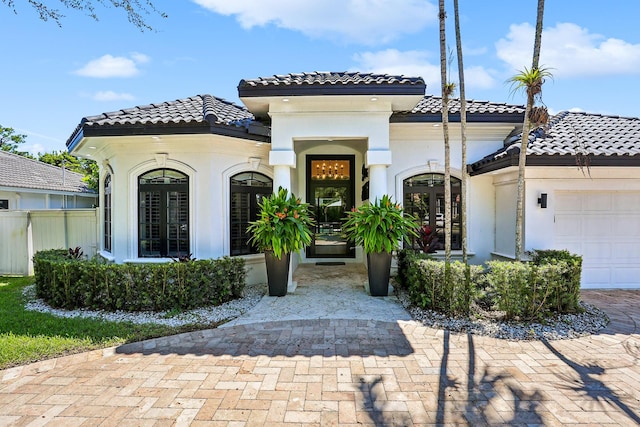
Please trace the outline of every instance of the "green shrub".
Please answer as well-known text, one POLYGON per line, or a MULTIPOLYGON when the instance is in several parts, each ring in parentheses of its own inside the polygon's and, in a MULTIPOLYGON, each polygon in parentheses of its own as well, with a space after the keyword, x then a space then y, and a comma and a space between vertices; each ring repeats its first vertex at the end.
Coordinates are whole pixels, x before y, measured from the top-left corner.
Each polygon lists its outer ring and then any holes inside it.
POLYGON ((532 263, 496 261, 491 261, 487 263, 489 270, 487 281, 493 295, 496 308, 505 312, 507 318, 512 319, 540 320, 554 310, 553 296, 561 293, 564 285, 563 275, 567 272, 568 266, 566 262, 559 262, 555 264, 545 264, 539 265, 532 263))
POLYGON ((397 265, 398 263, 397 281, 398 287, 404 289, 408 289, 409 285, 409 275, 411 275, 415 272, 409 270, 415 267, 413 261, 420 259, 430 259, 430 255, 411 249, 403 249, 397 252, 397 265))
POLYGON ((244 259, 225 257, 214 260, 197 260, 186 262, 173 262, 158 264, 109 264, 96 259, 88 261, 66 258, 67 251, 57 250, 37 252, 34 258, 34 265, 37 295, 53 306, 69 309, 82 308, 135 311, 154 311, 174 309, 182 310, 211 305, 218 305, 231 299, 242 296, 246 277, 244 259))
POLYGON ((466 272, 465 265, 458 261, 450 263, 449 281, 445 280, 445 262, 428 259, 421 259, 417 258, 410 260, 407 272, 407 280, 409 293, 412 303, 421 308, 426 308, 453 315, 468 314, 470 309, 470 303, 476 295, 478 286, 482 281, 483 270, 481 266, 469 266, 471 279, 467 287, 465 278, 466 272))
POLYGON ((532 262, 537 265, 566 263, 567 267, 565 271, 562 275, 562 281, 550 296, 550 304, 553 304, 555 311, 563 313, 581 312, 582 308, 579 304, 580 296, 582 257, 578 255, 572 254, 566 250, 536 250, 531 253, 532 262))
POLYGON ((487 263, 488 271, 484 272, 481 266, 469 266, 468 277, 464 264, 457 262, 450 263, 450 270, 446 272, 444 262, 430 259, 426 256, 411 250, 403 250, 398 253, 398 277, 399 287, 408 290, 411 301, 416 306, 454 315, 468 314, 472 304, 504 311, 508 319, 539 320, 552 313, 569 313, 582 311, 579 302, 582 258, 567 251, 546 250, 532 252, 532 262, 526 263, 507 261, 491 261, 487 263))

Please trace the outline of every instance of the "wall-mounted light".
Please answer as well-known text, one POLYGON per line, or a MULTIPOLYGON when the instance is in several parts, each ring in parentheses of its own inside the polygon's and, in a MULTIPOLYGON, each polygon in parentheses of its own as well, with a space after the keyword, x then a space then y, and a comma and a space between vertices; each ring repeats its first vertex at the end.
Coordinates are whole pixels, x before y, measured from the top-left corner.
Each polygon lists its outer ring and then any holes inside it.
POLYGON ((547 201, 548 197, 547 193, 541 193, 539 198, 538 199, 538 204, 539 204, 541 208, 546 209, 547 207, 547 201))

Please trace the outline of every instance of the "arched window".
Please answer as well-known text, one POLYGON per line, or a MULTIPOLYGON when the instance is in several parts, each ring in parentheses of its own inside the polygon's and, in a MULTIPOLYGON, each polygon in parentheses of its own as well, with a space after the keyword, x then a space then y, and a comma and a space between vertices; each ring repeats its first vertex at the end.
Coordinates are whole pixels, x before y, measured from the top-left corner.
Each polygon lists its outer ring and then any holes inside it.
POLYGON ((247 232, 247 228, 250 222, 258 219, 259 209, 259 204, 263 198, 273 193, 273 183, 271 178, 256 172, 244 172, 235 175, 230 178, 230 251, 231 256, 258 253, 258 249, 249 244, 249 236, 247 232))
MULTIPOLYGON (((444 174, 427 173, 408 178, 403 181, 403 206, 406 214, 416 217, 424 227, 423 231, 430 237, 431 233, 435 233, 431 238, 432 250, 444 249, 444 174)), ((451 247, 455 250, 461 249, 461 217, 462 213, 460 208, 461 194, 461 180, 451 176, 452 222, 451 247)), ((416 239, 412 239, 410 246, 419 249, 416 239)))
POLYGON ((184 256, 190 254, 189 231, 189 181, 188 176, 179 171, 168 169, 156 169, 141 175, 138 180, 139 190, 139 240, 139 257, 175 257, 184 256))
POLYGON ((104 250, 108 252, 112 252, 112 183, 112 179, 111 174, 107 174, 104 180, 104 201, 103 205, 104 221, 104 250))

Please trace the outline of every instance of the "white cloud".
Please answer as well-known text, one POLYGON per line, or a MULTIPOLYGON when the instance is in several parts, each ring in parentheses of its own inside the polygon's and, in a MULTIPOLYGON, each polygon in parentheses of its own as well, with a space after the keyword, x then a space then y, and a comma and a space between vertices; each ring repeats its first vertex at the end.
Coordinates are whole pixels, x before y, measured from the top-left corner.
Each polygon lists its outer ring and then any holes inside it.
POLYGON ((403 34, 412 34, 418 32, 428 25, 437 22, 437 8, 428 0, 326 0, 320 1, 284 0, 192 0, 196 3, 213 12, 224 15, 234 15, 242 27, 247 29, 272 24, 278 27, 301 32, 311 37, 323 37, 345 42, 353 42, 371 45, 388 42, 403 34))
POLYGON ((132 77, 138 75, 140 72, 138 65, 148 62, 150 58, 144 54, 136 53, 131 53, 130 57, 118 56, 113 56, 109 54, 104 55, 100 58, 89 61, 85 66, 75 71, 75 74, 87 77, 103 78, 122 77, 132 77))
MULTIPOLYGON (((552 73, 556 76, 593 76, 631 74, 640 73, 640 44, 631 44, 619 39, 605 37, 601 35, 591 33, 586 29, 572 23, 560 23, 543 31, 540 64, 548 68, 552 68, 552 73)), ((522 70, 525 66, 530 68, 535 29, 527 23, 516 25, 511 25, 510 30, 505 39, 501 39, 496 43, 497 55, 514 70, 522 70)))
MULTIPOLYGON (((431 94, 440 91, 440 69, 439 58, 431 63, 428 52, 415 50, 409 51, 400 51, 393 48, 376 52, 367 52, 356 54, 354 58, 358 65, 351 71, 357 71, 423 77, 431 94)), ((493 72, 480 66, 465 67, 465 87, 483 89, 494 87, 496 82, 492 76, 493 72)), ((451 80, 457 82, 458 78, 457 68, 451 70, 451 80)))
POLYGON ((38 157, 36 156, 40 153, 44 153, 47 151, 44 145, 38 143, 35 143, 31 144, 25 144, 24 147, 20 147, 21 149, 23 148, 32 155, 38 157))
POLYGON ((99 91, 93 95, 92 98, 97 101, 118 101, 123 100, 130 101, 135 99, 135 97, 128 93, 117 93, 113 91, 99 91))

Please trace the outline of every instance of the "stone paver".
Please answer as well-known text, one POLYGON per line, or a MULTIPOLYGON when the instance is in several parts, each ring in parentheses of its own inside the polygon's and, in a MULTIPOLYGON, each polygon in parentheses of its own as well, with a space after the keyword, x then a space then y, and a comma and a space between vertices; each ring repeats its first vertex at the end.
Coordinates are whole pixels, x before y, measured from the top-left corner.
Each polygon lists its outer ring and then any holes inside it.
MULTIPOLYGON (((640 291, 584 291, 584 298, 606 310, 613 322, 600 334, 573 340, 515 342, 430 329, 408 320, 390 321, 375 319, 302 319, 250 323, 169 337, 71 356, 0 371, 0 425, 127 425, 262 426, 341 425, 345 426, 496 425, 639 425, 640 417, 640 291)), ((325 270, 317 270, 322 277, 327 277, 325 270)), ((290 295, 277 301, 294 300, 290 295)), ((298 277, 300 287, 307 285, 298 277)))
POLYGON ((396 297, 390 291, 390 296, 371 298, 364 287, 367 281, 367 272, 363 264, 331 265, 323 265, 301 264, 295 272, 294 279, 298 284, 294 292, 284 297, 265 297, 248 313, 222 326, 228 327, 244 324, 273 321, 315 319, 354 319, 388 321, 411 320, 410 315, 399 305, 396 297))

